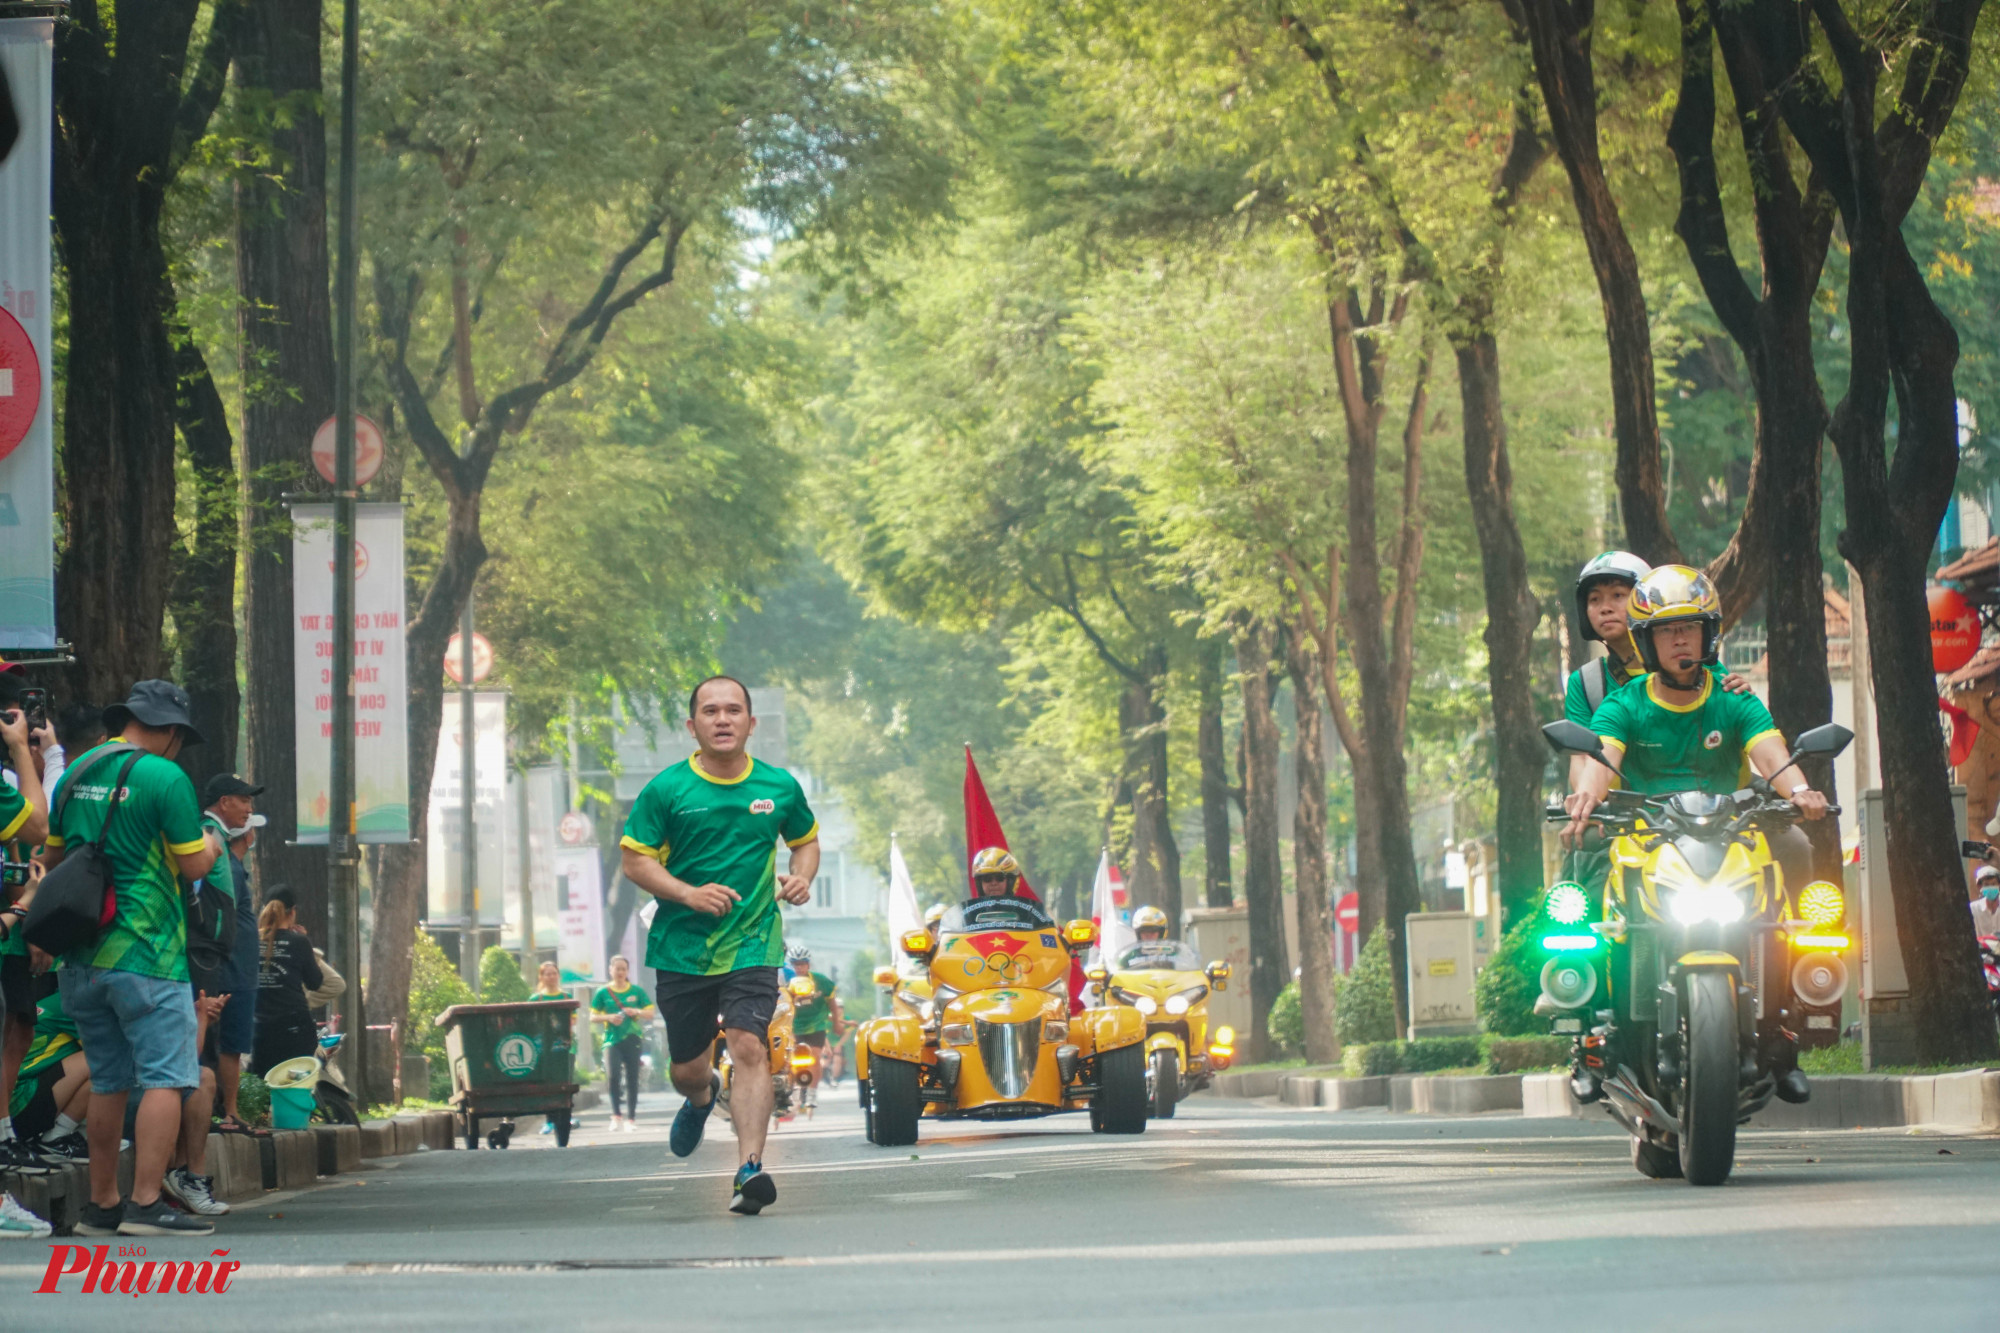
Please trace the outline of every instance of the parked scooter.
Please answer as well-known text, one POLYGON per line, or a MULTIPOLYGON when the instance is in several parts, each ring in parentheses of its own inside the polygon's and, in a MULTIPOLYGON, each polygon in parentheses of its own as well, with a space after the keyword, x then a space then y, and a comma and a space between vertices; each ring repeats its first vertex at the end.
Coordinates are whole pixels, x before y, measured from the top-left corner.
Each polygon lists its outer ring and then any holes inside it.
POLYGON ((345 1040, 345 1034, 337 1031, 337 1020, 318 1025, 318 1056, 320 1064, 318 1077, 314 1087, 315 1103, 312 1119, 318 1123, 359 1126, 360 1118, 355 1103, 336 1058, 345 1040))

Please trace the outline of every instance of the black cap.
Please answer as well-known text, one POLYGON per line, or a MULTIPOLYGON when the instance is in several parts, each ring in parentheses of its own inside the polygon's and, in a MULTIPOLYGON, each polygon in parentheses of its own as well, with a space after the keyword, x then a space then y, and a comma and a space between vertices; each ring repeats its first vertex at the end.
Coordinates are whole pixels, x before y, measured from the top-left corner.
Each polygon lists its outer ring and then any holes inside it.
POLYGON ((130 719, 135 719, 147 726, 158 728, 173 726, 183 730, 183 746, 203 744, 203 738, 191 720, 191 702, 184 690, 169 681, 153 679, 137 682, 125 702, 109 705, 104 711, 103 720, 108 736, 117 737, 130 719))
POLYGON ((223 773, 212 776, 203 789, 203 807, 213 806, 218 800, 229 797, 256 797, 265 791, 265 786, 250 784, 234 774, 223 773))

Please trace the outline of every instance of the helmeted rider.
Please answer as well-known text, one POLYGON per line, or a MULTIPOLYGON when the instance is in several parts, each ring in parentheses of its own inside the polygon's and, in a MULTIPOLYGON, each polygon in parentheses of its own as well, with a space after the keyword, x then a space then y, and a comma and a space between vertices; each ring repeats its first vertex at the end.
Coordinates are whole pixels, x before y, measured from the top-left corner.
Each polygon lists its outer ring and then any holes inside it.
POLYGON ((812 998, 795 1001, 793 1025, 795 1037, 801 1044, 823 1051, 827 1050, 830 1031, 836 1043, 843 1034, 845 1026, 833 979, 812 970, 810 948, 802 942, 793 942, 786 950, 786 966, 792 977, 810 977, 816 991, 812 998))
MULTIPOLYGON (((1604 656, 1589 658, 1569 674, 1563 703, 1564 717, 1588 728, 1598 707, 1630 681, 1652 670, 1635 640, 1628 611, 1634 588, 1654 571, 1641 557, 1623 550, 1609 550, 1588 561, 1577 576, 1574 592, 1580 634, 1586 642, 1602 642, 1608 650, 1604 656)), ((1610 865, 1608 849, 1601 847, 1572 849, 1565 864, 1565 877, 1582 885, 1594 899, 1608 881, 1610 865)), ((1726 691, 1749 693, 1749 683, 1710 661, 1711 670, 1726 691)), ((1583 756, 1570 757, 1569 790, 1578 791, 1586 772, 1595 762, 1583 756)))
POLYGON ((935 904, 924 913, 924 927, 935 943, 938 937, 941 922, 947 911, 946 904, 935 904))
POLYGON ((1136 939, 1142 944, 1166 940, 1169 920, 1165 912, 1157 906, 1148 905, 1140 908, 1134 913, 1132 923, 1136 939))
POLYGON ((970 871, 973 898, 1018 897, 1021 874, 1018 862, 1006 848, 996 846, 983 849, 974 856, 970 871))
MULTIPOLYGON (((1652 570, 1632 591, 1629 608, 1631 634, 1647 674, 1627 682, 1595 711, 1591 723, 1612 769, 1588 759, 1565 805, 1571 818, 1564 840, 1575 845, 1610 790, 1615 773, 1629 789, 1650 794, 1701 791, 1723 796, 1738 789, 1743 758, 1809 820, 1825 817, 1828 802, 1789 761, 1789 749, 1763 703, 1753 694, 1722 690, 1711 670, 1719 656, 1722 617, 1719 597, 1705 575, 1687 566, 1671 565, 1652 570)), ((1810 845, 1800 829, 1786 827, 1768 831, 1767 840, 1788 891, 1795 893, 1811 879, 1810 845)), ((1779 1095, 1787 1100, 1804 1100, 1806 1083, 1794 1068, 1780 1077, 1779 1095)))

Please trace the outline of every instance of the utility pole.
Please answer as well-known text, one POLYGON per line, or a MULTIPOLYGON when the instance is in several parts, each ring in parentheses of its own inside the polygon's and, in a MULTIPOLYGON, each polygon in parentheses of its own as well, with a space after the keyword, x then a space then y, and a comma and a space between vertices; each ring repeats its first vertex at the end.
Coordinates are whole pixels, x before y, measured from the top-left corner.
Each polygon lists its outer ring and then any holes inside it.
POLYGON ((476 748, 474 694, 474 616, 473 595, 469 590, 460 625, 461 793, 461 913, 463 921, 460 949, 461 976, 477 995, 479 984, 479 961, 477 907, 478 851, 476 836, 476 748))
POLYGON ((340 152, 338 203, 340 227, 336 282, 335 482, 333 540, 333 670, 328 857, 329 912, 335 967, 350 983, 333 1004, 352 1055, 348 1073, 364 1105, 368 1101, 367 1033, 363 1003, 358 897, 358 852, 354 824, 355 784, 355 537, 357 496, 354 398, 358 264, 356 172, 356 101, 358 69, 358 0, 344 0, 342 42, 340 152))

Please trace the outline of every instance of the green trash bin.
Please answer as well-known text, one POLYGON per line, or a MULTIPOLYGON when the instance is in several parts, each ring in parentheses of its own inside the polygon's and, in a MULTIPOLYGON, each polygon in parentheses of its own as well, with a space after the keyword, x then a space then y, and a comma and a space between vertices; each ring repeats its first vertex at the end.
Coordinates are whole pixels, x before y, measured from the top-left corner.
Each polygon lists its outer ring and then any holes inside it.
POLYGON ((575 1092, 573 1026, 577 1000, 453 1005, 437 1017, 436 1024, 444 1029, 453 1089, 450 1100, 458 1116, 467 1149, 477 1149, 481 1119, 510 1119, 516 1116, 542 1114, 551 1117, 558 1146, 567 1146, 575 1092))

